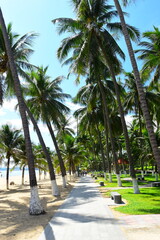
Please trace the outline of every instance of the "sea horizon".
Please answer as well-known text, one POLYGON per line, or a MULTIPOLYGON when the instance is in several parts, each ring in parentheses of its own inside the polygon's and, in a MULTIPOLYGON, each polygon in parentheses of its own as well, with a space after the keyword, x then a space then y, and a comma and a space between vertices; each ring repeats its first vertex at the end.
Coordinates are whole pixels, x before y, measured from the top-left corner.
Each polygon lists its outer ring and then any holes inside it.
MULTIPOLYGON (((11 177, 16 176, 21 176, 22 174, 22 169, 21 171, 20 167, 15 167, 13 171, 11 167, 9 173, 10 178, 11 177)), ((6 178, 6 172, 7 168, 5 167, 0 167, 0 178, 6 178)), ((25 168, 25 174, 24 172, 25 176, 28 175, 29 175, 28 167, 25 168)), ((36 173, 38 173, 38 171, 36 168, 36 173)))

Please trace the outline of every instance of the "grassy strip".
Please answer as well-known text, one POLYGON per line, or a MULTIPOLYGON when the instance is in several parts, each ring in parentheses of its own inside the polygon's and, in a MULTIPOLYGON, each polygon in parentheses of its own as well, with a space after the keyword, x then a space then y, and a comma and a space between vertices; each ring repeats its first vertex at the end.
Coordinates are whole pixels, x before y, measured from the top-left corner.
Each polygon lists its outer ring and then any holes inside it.
MULTIPOLYGON (((98 184, 101 180, 102 182, 103 180, 105 187, 115 187, 119 186, 117 184, 117 179, 116 175, 112 175, 112 183, 109 183, 109 181, 104 179, 103 177, 98 177, 96 181, 98 184)), ((122 186, 125 187, 132 187, 133 185, 131 180, 124 180, 124 178, 129 178, 130 176, 131 175, 126 175, 122 174, 121 176, 122 186)), ((155 181, 155 177, 150 175, 148 175, 144 177, 145 181, 138 181, 139 186, 140 185, 144 185, 148 183, 149 182, 155 181)))
MULTIPOLYGON (((121 194, 123 199, 126 199, 128 204, 126 205, 120 206, 115 208, 115 210, 126 214, 134 215, 138 215, 143 214, 141 215, 148 214, 160 214, 160 188, 156 187, 154 188, 141 188, 140 191, 142 193, 138 194, 134 194, 132 189, 127 189, 115 190, 121 194)), ((110 191, 107 191, 106 195, 110 196, 110 191)))

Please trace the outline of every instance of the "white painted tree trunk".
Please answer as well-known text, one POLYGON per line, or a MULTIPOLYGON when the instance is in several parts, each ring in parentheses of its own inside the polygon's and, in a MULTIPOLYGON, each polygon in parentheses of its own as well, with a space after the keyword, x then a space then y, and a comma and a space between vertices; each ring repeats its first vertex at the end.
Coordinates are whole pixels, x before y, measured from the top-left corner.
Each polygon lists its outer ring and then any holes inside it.
POLYGON ((107 174, 108 173, 104 172, 104 179, 107 180, 107 174))
POLYGON ((66 183, 68 183, 68 178, 66 174, 65 177, 66 183))
POLYGON ((154 174, 154 170, 152 170, 152 176, 156 175, 154 174))
POLYGON ((72 177, 70 173, 70 183, 72 181, 72 177))
POLYGON ((51 183, 52 191, 52 195, 55 196, 60 196, 60 193, 57 185, 56 180, 52 180, 51 183))
POLYGON ((109 173, 109 181, 111 184, 112 180, 112 175, 113 174, 109 173))
POLYGON ((42 172, 39 168, 39 180, 41 180, 42 172))
POLYGON ((66 180, 65 175, 63 178, 62 176, 63 187, 66 188, 67 188, 66 180))
POLYGON ((158 181, 159 175, 156 171, 155 176, 155 180, 158 181))
POLYGON ((121 181, 120 174, 116 174, 117 178, 118 186, 121 187, 122 187, 122 182, 121 181))
POLYGON ((144 171, 142 169, 141 173, 141 177, 144 178, 144 171))
POLYGON ((138 185, 137 179, 136 178, 132 178, 133 188, 135 194, 139 194, 140 192, 138 185))
POLYGON ((42 207, 41 204, 38 193, 38 187, 36 186, 32 187, 31 188, 31 193, 30 204, 29 211, 30 215, 38 215, 44 213, 45 213, 45 212, 42 207))

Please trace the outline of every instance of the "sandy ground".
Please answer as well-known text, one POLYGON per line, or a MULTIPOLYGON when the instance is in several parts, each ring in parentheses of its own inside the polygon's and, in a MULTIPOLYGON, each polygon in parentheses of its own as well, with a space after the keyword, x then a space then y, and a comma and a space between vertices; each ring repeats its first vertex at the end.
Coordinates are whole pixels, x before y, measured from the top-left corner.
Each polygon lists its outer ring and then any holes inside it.
MULTIPOLYGON (((0 178, 0 240, 36 240, 39 236, 49 221, 53 216, 55 212, 63 202, 75 184, 75 182, 69 182, 67 189, 62 188, 62 182, 60 176, 57 177, 57 182, 59 186, 61 192, 61 196, 57 198, 51 195, 51 191, 49 177, 45 179, 38 181, 39 189, 39 195, 43 206, 47 213, 44 215, 34 216, 30 216, 28 212, 29 201, 30 197, 30 191, 28 177, 27 175, 25 178, 25 186, 21 187, 21 177, 10 177, 10 182, 14 182, 14 185, 10 185, 10 190, 5 190, 5 179, 0 178)), ((128 240, 134 240, 138 239, 143 240, 159 240, 160 232, 160 224, 156 226, 152 224, 152 220, 144 226, 138 225, 138 220, 136 225, 127 224, 121 225, 121 228, 128 240)), ((124 221, 128 215, 119 212, 114 210, 114 206, 111 207, 114 217, 118 219, 124 221)), ((100 191, 104 197, 104 193, 101 188, 100 191)))
POLYGON ((39 236, 45 227, 48 222, 53 216, 53 215, 58 208, 63 202, 71 190, 75 183, 70 181, 66 189, 63 188, 61 178, 59 175, 57 178, 57 182, 61 192, 61 196, 57 198, 53 196, 52 197, 50 184, 49 177, 45 179, 38 181, 39 189, 39 194, 42 204, 44 208, 47 213, 43 215, 35 216, 30 216, 28 212, 29 201, 30 197, 30 190, 29 185, 28 176, 25 177, 25 186, 21 187, 21 177, 10 177, 10 182, 14 182, 14 185, 10 185, 10 190, 5 190, 5 179, 0 177, 0 239, 3 240, 36 240, 39 236))

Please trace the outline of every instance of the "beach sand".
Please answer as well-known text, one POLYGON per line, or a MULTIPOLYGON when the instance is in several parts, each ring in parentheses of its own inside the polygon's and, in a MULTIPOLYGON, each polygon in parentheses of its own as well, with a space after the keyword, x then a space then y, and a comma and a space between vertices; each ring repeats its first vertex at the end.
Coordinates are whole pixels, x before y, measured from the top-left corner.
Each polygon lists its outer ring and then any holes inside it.
POLYGON ((45 179, 38 181, 39 190, 39 194, 41 201, 43 207, 47 214, 36 216, 30 216, 28 212, 30 196, 30 192, 29 181, 28 176, 25 176, 25 186, 21 186, 21 177, 19 176, 10 177, 9 182, 14 182, 14 185, 10 185, 10 190, 6 190, 6 181, 4 178, 0 178, 0 240, 36 240, 44 229, 48 222, 53 216, 55 212, 62 203, 67 196, 71 190, 75 183, 76 182, 68 182, 67 188, 63 188, 61 178, 59 175, 57 178, 57 183, 59 187, 61 193, 61 197, 56 197, 52 196, 51 191, 51 187, 49 177, 48 175, 45 179))

